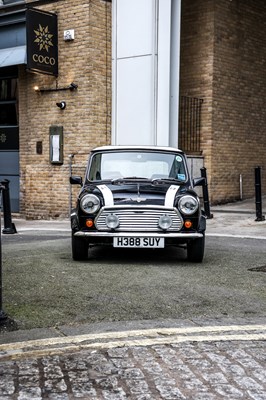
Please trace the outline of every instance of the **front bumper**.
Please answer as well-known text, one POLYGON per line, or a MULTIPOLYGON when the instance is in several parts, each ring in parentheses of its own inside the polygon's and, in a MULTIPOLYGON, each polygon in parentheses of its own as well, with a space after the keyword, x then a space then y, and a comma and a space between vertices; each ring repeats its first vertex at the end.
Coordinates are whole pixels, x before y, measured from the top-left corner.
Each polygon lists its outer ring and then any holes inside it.
POLYGON ((182 239, 182 240, 191 239, 201 238, 205 235, 203 233, 195 232, 189 233, 191 232, 185 233, 186 232, 172 233, 174 232, 168 233, 159 233, 147 232, 149 233, 141 232, 107 232, 89 231, 91 232, 85 231, 78 231, 74 233, 74 236, 78 237, 89 238, 110 238, 110 239, 114 237, 145 237, 149 238, 151 237, 155 238, 182 239))

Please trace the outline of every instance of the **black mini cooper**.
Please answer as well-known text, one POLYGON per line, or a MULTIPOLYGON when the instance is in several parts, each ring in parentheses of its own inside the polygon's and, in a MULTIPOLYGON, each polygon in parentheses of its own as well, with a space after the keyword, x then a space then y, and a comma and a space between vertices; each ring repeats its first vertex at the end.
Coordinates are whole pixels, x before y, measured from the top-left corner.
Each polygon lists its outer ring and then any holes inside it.
POLYGON ((183 152, 175 148, 147 146, 105 146, 96 148, 90 153, 84 184, 81 177, 73 175, 70 179, 71 184, 78 184, 82 186, 77 200, 76 207, 71 213, 72 243, 72 254, 74 260, 84 260, 88 258, 88 247, 96 245, 110 245, 114 247, 129 248, 164 248, 168 246, 179 246, 187 248, 187 260, 194 262, 202 262, 204 254, 205 240, 206 218, 201 209, 199 199, 193 187, 203 184, 203 178, 191 179, 187 166, 186 158, 183 152))

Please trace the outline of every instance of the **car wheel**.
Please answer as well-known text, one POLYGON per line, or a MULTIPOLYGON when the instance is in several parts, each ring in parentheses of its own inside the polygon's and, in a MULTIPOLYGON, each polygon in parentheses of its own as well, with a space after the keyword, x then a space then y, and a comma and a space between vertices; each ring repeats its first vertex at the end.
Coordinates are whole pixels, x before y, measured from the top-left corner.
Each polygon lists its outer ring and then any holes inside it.
POLYGON ((201 238, 195 239, 191 241, 187 244, 187 257, 188 261, 192 262, 196 262, 198 263, 202 262, 204 256, 205 242, 205 236, 204 236, 201 238))
POLYGON ((75 237, 73 233, 72 234, 72 254, 73 260, 77 261, 86 260, 88 259, 88 246, 87 242, 83 239, 75 237))

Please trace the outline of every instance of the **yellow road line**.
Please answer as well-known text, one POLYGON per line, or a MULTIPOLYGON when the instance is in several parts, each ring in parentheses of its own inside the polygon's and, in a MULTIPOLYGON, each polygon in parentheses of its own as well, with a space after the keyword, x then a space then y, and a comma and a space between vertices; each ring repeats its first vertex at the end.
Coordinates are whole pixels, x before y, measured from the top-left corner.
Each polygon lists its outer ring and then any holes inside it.
POLYGON ((227 326, 205 326, 174 328, 166 328, 134 330, 128 331, 98 333, 94 334, 86 334, 43 339, 31 340, 23 342, 19 342, 4 344, 0 344, 0 351, 12 348, 19 348, 23 345, 28 347, 35 346, 43 346, 56 344, 73 343, 78 343, 83 341, 118 338, 141 336, 150 336, 154 337, 160 335, 170 335, 200 333, 223 332, 250 331, 266 331, 266 325, 229 325, 227 326))
POLYGON ((230 325, 226 326, 187 327, 179 328, 166 328, 138 330, 92 334, 87 334, 72 336, 32 340, 21 342, 9 343, 0 345, 0 360, 4 357, 23 356, 33 354, 48 354, 61 353, 65 351, 79 351, 80 349, 105 348, 127 346, 143 346, 157 344, 164 344, 179 343, 189 341, 195 341, 197 342, 204 341, 261 340, 266 340, 266 325, 230 325))
POLYGON ((63 347, 58 347, 35 349, 27 349, 24 347, 7 351, 0 355, 0 361, 21 358, 35 358, 54 355, 58 355, 71 352, 79 352, 83 350, 102 349, 109 349, 119 347, 138 347, 160 345, 180 344, 186 342, 204 342, 227 341, 256 341, 260 340, 262 341, 266 340, 266 333, 258 333, 252 334, 242 333, 244 334, 208 335, 175 336, 159 338, 148 338, 128 340, 121 340, 105 342, 97 342, 85 344, 69 344, 63 347))

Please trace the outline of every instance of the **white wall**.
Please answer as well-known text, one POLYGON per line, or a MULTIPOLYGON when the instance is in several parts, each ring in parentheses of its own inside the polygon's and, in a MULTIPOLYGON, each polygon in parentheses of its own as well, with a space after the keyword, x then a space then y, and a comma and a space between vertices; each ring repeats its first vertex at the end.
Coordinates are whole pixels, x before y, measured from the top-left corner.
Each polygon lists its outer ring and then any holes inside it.
POLYGON ((179 78, 180 7, 180 0, 113 0, 112 4, 113 10, 113 61, 112 135, 112 144, 141 144, 168 145, 177 145, 177 131, 178 127, 173 125, 178 121, 178 112, 176 111, 175 118, 170 117, 173 106, 178 108, 179 78))

